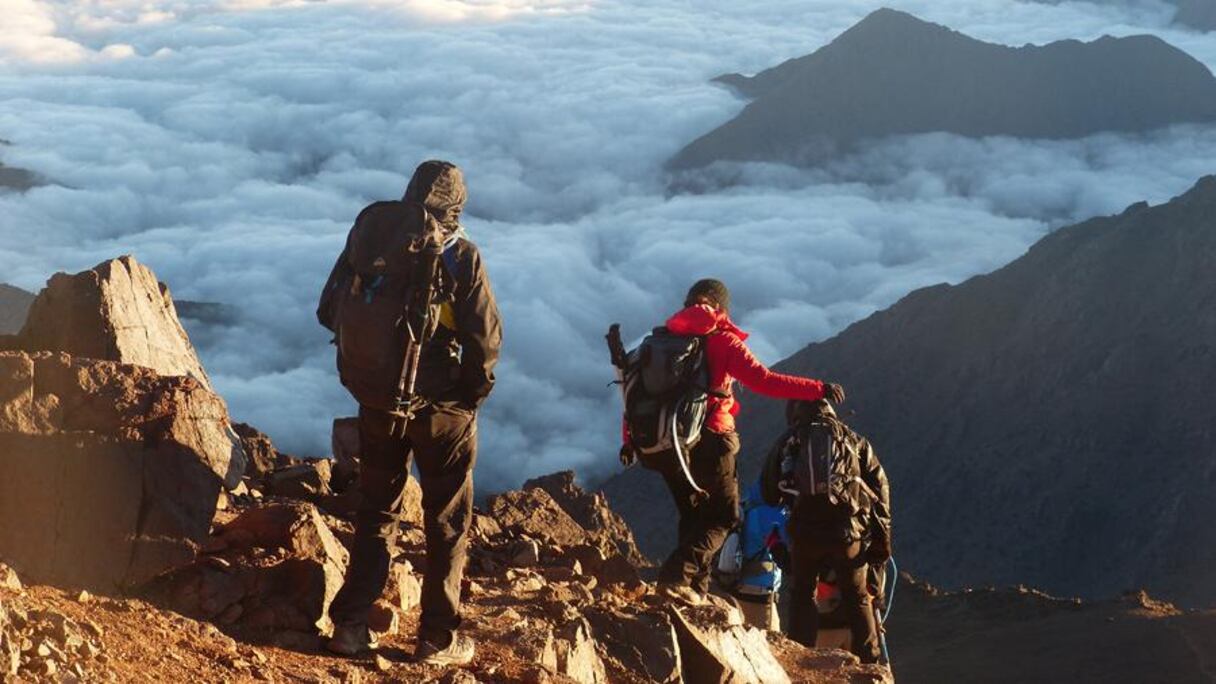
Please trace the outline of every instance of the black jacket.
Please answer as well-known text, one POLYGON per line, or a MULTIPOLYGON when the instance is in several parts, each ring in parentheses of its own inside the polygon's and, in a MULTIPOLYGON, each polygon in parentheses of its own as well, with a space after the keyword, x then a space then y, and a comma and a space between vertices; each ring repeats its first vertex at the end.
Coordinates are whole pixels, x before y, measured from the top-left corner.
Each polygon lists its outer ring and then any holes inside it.
POLYGON ((888 480, 870 442, 850 429, 834 415, 820 417, 834 426, 844 446, 856 454, 855 472, 868 494, 858 498, 866 503, 853 515, 834 507, 826 506, 809 496, 797 496, 781 491, 780 484, 784 477, 783 462, 787 454, 800 455, 799 426, 795 425, 778 439, 770 450, 762 471, 760 483, 762 496, 768 505, 788 505, 792 509, 788 528, 792 539, 814 535, 822 540, 836 540, 847 542, 866 540, 876 533, 885 533, 889 539, 892 518, 888 480))

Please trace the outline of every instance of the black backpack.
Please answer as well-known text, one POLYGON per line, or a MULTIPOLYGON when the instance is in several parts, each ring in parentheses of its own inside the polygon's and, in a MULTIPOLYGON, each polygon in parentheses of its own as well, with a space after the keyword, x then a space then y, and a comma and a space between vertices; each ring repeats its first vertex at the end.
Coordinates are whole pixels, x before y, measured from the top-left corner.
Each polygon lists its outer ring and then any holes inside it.
POLYGON ((877 496, 862 479, 860 456, 857 443, 841 423, 828 419, 815 419, 796 426, 787 447, 782 466, 783 479, 794 486, 790 493, 796 495, 810 518, 825 520, 852 517, 868 512, 877 496))
MULTIPOLYGON (((407 337, 406 312, 421 288, 434 287, 439 291, 450 290, 450 277, 445 269, 414 249, 419 240, 440 228, 421 204, 391 201, 374 203, 361 213, 350 233, 345 251, 330 276, 321 295, 318 317, 322 324, 334 331, 337 348, 337 365, 341 381, 361 405, 386 411, 400 409, 402 373, 407 337)), ((431 315, 429 328, 421 333, 421 341, 425 342, 434 332, 439 316, 431 315)))
POLYGON ((608 336, 624 400, 624 415, 630 438, 630 444, 645 467, 658 468, 660 461, 674 454, 683 470, 688 474, 688 454, 699 440, 706 419, 709 379, 705 356, 705 337, 675 335, 663 327, 655 329, 633 350, 625 354, 620 344, 618 326, 613 326, 608 336))

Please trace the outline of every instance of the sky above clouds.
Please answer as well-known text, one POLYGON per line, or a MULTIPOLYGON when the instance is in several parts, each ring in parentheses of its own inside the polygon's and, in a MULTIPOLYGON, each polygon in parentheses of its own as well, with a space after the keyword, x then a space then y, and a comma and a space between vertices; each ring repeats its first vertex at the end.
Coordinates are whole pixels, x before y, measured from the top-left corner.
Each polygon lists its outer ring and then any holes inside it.
MULTIPOLYGON (((923 286, 999 268, 1056 225, 1176 195, 1214 168, 1216 127, 1181 127, 1140 136, 1101 135, 1078 141, 969 140, 932 134, 874 145, 813 172, 758 164, 741 168, 743 183, 710 195, 669 193, 660 166, 687 142, 735 115, 744 103, 707 80, 725 71, 753 72, 813 51, 881 4, 854 0, 780 0, 762 3, 672 0, 356 0, 92 1, 0 0, 0 129, 2 160, 56 181, 22 195, 0 193, 0 280, 35 290, 56 270, 76 271, 125 252, 152 266, 179 298, 223 302, 242 312, 237 327, 193 327, 196 345, 234 416, 266 430, 284 449, 311 455, 327 454, 330 419, 353 409, 335 376, 328 336, 313 319, 316 295, 358 209, 374 199, 397 198, 417 161, 438 156, 462 165, 471 188, 466 225, 483 253, 504 314, 506 339, 497 390, 482 415, 479 478, 489 487, 511 486, 527 476, 573 466, 591 480, 614 467, 619 409, 602 339, 609 322, 621 322, 628 337, 637 337, 676 308, 691 281, 712 274, 731 285, 738 317, 761 358, 772 363, 923 286)), ((1113 8, 1077 3, 1047 6, 1010 0, 887 0, 892 5, 982 39, 1010 44, 1152 32, 1216 67, 1216 38, 1169 28, 1170 9, 1153 0, 1113 8)))

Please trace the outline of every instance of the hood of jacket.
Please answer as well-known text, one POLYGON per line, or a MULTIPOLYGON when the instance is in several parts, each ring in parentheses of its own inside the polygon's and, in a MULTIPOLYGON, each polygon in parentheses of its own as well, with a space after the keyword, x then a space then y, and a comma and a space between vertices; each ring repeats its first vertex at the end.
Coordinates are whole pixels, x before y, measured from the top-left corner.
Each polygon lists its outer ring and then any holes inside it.
POLYGON ((747 340, 748 334, 742 330, 733 322, 725 311, 718 310, 703 304, 697 304, 685 308, 670 317, 665 324, 668 330, 677 335, 698 336, 704 336, 716 331, 728 332, 743 340, 747 340))

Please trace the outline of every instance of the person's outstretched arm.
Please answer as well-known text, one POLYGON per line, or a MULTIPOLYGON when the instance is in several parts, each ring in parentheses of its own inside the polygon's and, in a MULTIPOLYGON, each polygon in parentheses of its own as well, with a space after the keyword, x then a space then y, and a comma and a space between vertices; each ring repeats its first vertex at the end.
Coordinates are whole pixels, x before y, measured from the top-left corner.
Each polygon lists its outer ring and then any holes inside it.
POLYGON ((725 336, 728 345, 727 372, 746 387, 760 394, 776 399, 796 399, 814 401, 824 398, 827 387, 825 383, 818 380, 774 372, 760 362, 742 341, 731 336, 725 336))

